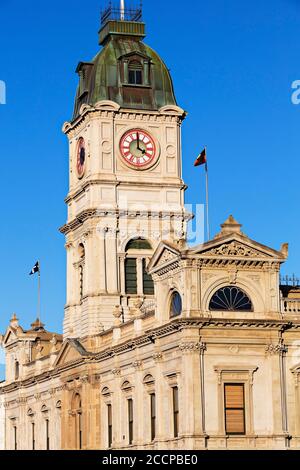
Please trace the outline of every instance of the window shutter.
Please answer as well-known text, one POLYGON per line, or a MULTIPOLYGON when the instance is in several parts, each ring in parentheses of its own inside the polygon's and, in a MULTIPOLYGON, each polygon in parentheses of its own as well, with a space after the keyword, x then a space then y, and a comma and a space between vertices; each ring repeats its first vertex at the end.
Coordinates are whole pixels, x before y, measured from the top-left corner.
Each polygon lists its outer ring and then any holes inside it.
POLYGON ((226 434, 245 434, 245 412, 244 389, 244 384, 225 384, 224 388, 225 400, 225 412, 226 434))
POLYGON ((137 294, 137 270, 136 259, 134 258, 127 258, 125 261, 125 277, 126 293, 129 294, 137 294))
POLYGON ((149 295, 154 295, 154 285, 152 277, 147 273, 146 268, 146 261, 147 260, 143 259, 143 290, 144 294, 149 295))

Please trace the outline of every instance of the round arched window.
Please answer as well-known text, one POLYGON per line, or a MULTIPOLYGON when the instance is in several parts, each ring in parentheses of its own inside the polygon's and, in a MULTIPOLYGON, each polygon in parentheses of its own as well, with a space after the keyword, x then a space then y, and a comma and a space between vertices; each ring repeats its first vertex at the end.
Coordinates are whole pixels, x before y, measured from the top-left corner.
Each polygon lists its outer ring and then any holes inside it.
POLYGON ((170 317, 176 317, 181 315, 182 311, 182 299, 179 293, 174 291, 171 297, 170 308, 170 317))
POLYGON ((233 286, 228 286, 223 288, 222 288, 215 292, 210 301, 209 310, 214 311, 232 311, 249 312, 253 310, 252 302, 246 293, 237 287, 233 286))

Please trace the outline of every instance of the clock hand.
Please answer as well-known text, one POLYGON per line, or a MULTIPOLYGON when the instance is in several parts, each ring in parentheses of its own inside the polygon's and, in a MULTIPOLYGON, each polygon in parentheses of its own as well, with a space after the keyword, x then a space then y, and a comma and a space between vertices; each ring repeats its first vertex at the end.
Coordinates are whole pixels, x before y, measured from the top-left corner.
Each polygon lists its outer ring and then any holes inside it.
POLYGON ((137 132, 137 149, 140 150, 141 150, 140 145, 139 132, 137 132))

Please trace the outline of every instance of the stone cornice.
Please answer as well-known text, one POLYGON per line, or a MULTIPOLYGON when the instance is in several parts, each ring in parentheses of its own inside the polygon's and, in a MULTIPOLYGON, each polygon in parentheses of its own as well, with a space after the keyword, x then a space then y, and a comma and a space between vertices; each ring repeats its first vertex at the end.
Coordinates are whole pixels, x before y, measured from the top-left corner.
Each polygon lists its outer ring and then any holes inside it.
MULTIPOLYGON (((128 217, 132 218, 141 217, 147 218, 152 216, 151 211, 122 210, 118 209, 113 209, 109 210, 92 208, 81 212, 76 218, 71 221, 60 228, 59 231, 65 235, 76 229, 82 225, 86 220, 97 217, 101 218, 106 217, 114 217, 118 219, 128 217)), ((183 214, 182 211, 174 212, 160 212, 154 213, 158 219, 178 219, 188 221, 191 219, 191 215, 187 213, 183 214)))
POLYGON ((66 234, 80 226, 87 220, 90 218, 95 216, 97 212, 97 210, 93 208, 90 209, 86 210, 85 210, 80 213, 77 217, 70 222, 59 229, 61 233, 66 234))
POLYGON ((159 278, 169 277, 171 272, 175 270, 189 268, 202 268, 227 269, 231 267, 236 267, 245 270, 249 269, 250 270, 254 269, 259 270, 268 270, 279 271, 281 262, 264 259, 259 260, 257 259, 252 260, 246 259, 236 259, 220 257, 221 258, 202 258, 201 255, 188 255, 182 254, 179 260, 171 260, 168 262, 156 267, 151 274, 155 274, 159 278))
POLYGON ((74 121, 64 123, 63 128, 63 132, 71 138, 75 135, 77 131, 81 129, 86 122, 94 119, 112 117, 119 121, 131 119, 133 121, 137 120, 147 122, 174 122, 178 124, 181 124, 187 114, 182 110, 181 115, 178 111, 175 115, 174 110, 167 111, 162 109, 163 112, 150 110, 149 111, 143 110, 120 109, 118 105, 114 107, 101 107, 101 101, 98 108, 97 106, 84 105, 82 109, 81 115, 77 117, 74 121))
MULTIPOLYGON (((100 179, 96 178, 96 179, 86 181, 82 186, 73 192, 70 192, 65 199, 65 203, 68 203, 75 198, 81 195, 90 187, 96 185, 107 185, 115 187, 130 186, 130 187, 135 186, 141 186, 141 181, 123 181, 111 180, 109 181, 104 179, 100 179)), ((187 186, 182 181, 178 183, 168 183, 164 182, 163 184, 165 188, 179 189, 186 190, 187 186)), ((147 181, 147 186, 156 188, 160 189, 162 185, 156 182, 151 182, 147 181)))
POLYGON ((90 363, 100 363, 115 356, 128 352, 145 345, 154 344, 155 340, 189 328, 230 329, 243 330, 247 329, 256 330, 256 329, 263 330, 270 329, 278 331, 283 331, 287 329, 300 329, 300 322, 287 322, 279 320, 264 320, 248 319, 250 320, 238 319, 209 318, 207 319, 201 318, 199 319, 180 319, 174 320, 170 323, 145 332, 143 335, 134 339, 106 349, 100 352, 84 358, 80 358, 72 362, 58 366, 58 367, 17 383, 13 383, 0 387, 0 395, 6 393, 29 387, 35 384, 44 382, 50 379, 59 378, 61 374, 76 367, 85 366, 90 363))

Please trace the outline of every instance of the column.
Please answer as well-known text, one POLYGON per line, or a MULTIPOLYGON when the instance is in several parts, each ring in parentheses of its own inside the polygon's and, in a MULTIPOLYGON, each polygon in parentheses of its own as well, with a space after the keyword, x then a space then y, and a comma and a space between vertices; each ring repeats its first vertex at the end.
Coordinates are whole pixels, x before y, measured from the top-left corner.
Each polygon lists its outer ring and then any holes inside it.
POLYGON ((106 258, 105 241, 106 236, 107 228, 99 227, 101 228, 97 228, 97 232, 99 247, 99 258, 100 268, 99 285, 100 293, 106 293, 107 291, 107 285, 106 280, 107 276, 106 272, 107 264, 106 258))
POLYGON ((137 291, 138 295, 142 296, 143 294, 143 259, 141 258, 137 258, 137 291))
POLYGON ((204 424, 204 417, 202 413, 202 407, 201 392, 204 385, 201 380, 201 373, 200 356, 199 351, 201 351, 202 343, 185 341, 178 346, 182 355, 182 377, 180 393, 180 399, 181 435, 186 438, 185 448, 194 449, 194 438, 204 434, 203 426, 204 424))

